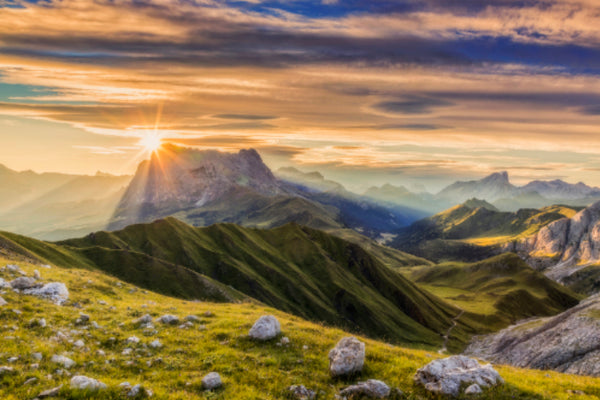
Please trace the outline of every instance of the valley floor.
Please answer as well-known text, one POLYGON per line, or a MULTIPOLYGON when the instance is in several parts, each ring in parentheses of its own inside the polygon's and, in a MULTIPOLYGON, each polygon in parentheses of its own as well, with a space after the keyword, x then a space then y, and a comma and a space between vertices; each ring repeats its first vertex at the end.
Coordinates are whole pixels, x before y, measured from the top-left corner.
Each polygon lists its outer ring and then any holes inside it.
MULTIPOLYGON (((101 273, 82 269, 44 268, 18 261, 19 266, 31 277, 35 269, 39 270, 43 281, 64 282, 70 291, 70 300, 61 307, 48 301, 6 290, 1 296, 9 303, 0 307, 0 365, 13 367, 16 373, 0 376, 0 398, 8 400, 32 399, 43 391, 64 384, 59 398, 74 399, 92 398, 113 399, 127 398, 119 384, 126 381, 134 385, 139 383, 153 391, 155 399, 288 399, 287 387, 294 384, 302 384, 318 393, 317 399, 333 399, 340 389, 358 380, 379 379, 405 393, 394 397, 404 399, 436 399, 413 384, 413 376, 418 368, 441 356, 435 352, 402 348, 361 337, 366 344, 366 361, 362 375, 350 381, 333 380, 329 375, 327 354, 337 341, 348 334, 340 330, 324 327, 255 303, 224 304, 178 300, 141 290, 101 273), (281 323, 283 335, 290 339, 290 343, 282 345, 278 340, 262 343, 253 342, 247 336, 248 330, 259 317, 266 314, 275 314, 281 323), (197 316, 199 320, 185 328, 155 324, 155 332, 138 328, 133 321, 146 313, 156 318, 166 314, 177 315, 181 320, 188 315, 197 316), (78 374, 97 379, 108 385, 108 389, 94 394, 76 391, 69 388, 70 375, 78 374), (214 370, 222 376, 224 386, 214 392, 202 391, 200 382, 203 376, 214 370), (49 359, 55 354, 68 356, 77 364, 67 369, 52 363, 49 359), (90 324, 80 326, 74 325, 81 312, 90 316, 90 324), (30 320, 45 318, 47 327, 30 327, 30 320), (147 345, 158 338, 164 347, 153 349, 147 345), (126 339, 134 335, 141 339, 138 344, 127 344, 126 339), (34 352, 42 353, 42 361, 36 361, 31 357, 34 352), (77 340, 83 340, 83 347, 74 345, 77 340), (132 349, 131 354, 122 354, 127 347, 132 349), (58 330, 65 335, 59 339, 58 330), (93 329, 91 322, 100 326, 93 329)), ((600 378, 594 378, 498 366, 498 370, 507 383, 502 387, 485 390, 480 399, 600 399, 600 378)), ((7 280, 15 277, 4 271, 0 276, 7 280)), ((16 262, 0 258, 0 265, 16 262)))

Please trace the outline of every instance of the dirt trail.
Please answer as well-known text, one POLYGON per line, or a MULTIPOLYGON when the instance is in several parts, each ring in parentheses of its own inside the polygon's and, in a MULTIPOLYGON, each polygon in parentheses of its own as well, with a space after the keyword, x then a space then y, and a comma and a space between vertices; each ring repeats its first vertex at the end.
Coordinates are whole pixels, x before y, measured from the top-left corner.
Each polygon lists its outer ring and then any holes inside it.
POLYGON ((447 345, 450 335, 452 331, 457 325, 457 320, 463 315, 465 311, 461 309, 461 312, 451 320, 452 324, 449 328, 444 336, 443 335, 444 339, 443 347, 439 350, 438 351, 439 354, 443 354, 447 352, 447 345))

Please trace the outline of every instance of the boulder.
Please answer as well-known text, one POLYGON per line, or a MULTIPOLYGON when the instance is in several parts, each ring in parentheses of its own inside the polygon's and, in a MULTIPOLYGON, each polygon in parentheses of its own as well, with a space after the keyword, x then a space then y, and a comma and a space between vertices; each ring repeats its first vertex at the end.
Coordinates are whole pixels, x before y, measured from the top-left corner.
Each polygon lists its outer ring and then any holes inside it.
POLYGON ((414 378, 415 382, 425 387, 426 390, 439 394, 443 394, 455 396, 459 394, 461 385, 468 385, 477 384, 481 387, 488 387, 499 384, 504 382, 496 370, 490 364, 484 365, 480 365, 478 361, 465 356, 452 356, 447 358, 435 360, 418 370, 414 378))
POLYGON ((164 324, 171 325, 176 325, 179 323, 179 319, 178 317, 173 315, 167 314, 168 315, 164 315, 159 318, 158 321, 164 324))
POLYGON ((342 390, 340 393, 342 396, 351 398, 355 397, 382 398, 389 396, 390 392, 390 387, 382 381, 378 380, 371 379, 364 382, 359 382, 358 384, 350 386, 342 390))
POLYGON ((345 337, 339 341, 335 347, 329 352, 329 368, 330 374, 334 377, 354 374, 362 371, 365 355, 365 344, 354 337, 345 337))
POLYGON ((153 319, 151 315, 147 314, 145 314, 145 315, 139 318, 134 321, 134 324, 139 325, 143 325, 151 323, 153 319))
POLYGON ((299 400, 311 400, 315 398, 316 394, 315 392, 306 388, 305 386, 301 385, 293 385, 287 388, 293 398, 299 400))
POLYGON ((27 289, 22 293, 32 295, 46 299, 50 300, 56 304, 61 305, 67 301, 69 297, 69 291, 64 283, 56 282, 46 283, 42 288, 35 288, 27 289))
POLYGON ((38 285, 35 279, 28 277, 19 277, 10 282, 11 287, 14 289, 23 290, 32 288, 37 286, 38 285))
POLYGON ((211 372, 204 377, 203 378, 201 382, 202 386, 202 388, 208 390, 212 390, 218 388, 222 386, 222 383, 221 378, 219 374, 215 372, 211 372))
POLYGON ((70 384, 71 388, 74 389, 88 390, 93 391, 106 389, 107 387, 105 384, 95 379, 80 375, 76 375, 71 379, 70 384))
POLYGON ((249 332, 249 337, 253 339, 260 340, 269 340, 274 338, 281 333, 280 323, 274 316, 270 315, 266 315, 259 318, 252 327, 249 332))

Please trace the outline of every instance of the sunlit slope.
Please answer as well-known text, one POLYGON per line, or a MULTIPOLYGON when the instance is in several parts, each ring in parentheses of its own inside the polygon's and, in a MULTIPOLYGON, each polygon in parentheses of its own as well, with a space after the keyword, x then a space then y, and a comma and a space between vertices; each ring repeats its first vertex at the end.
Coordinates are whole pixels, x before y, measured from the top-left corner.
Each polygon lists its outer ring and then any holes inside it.
MULTIPOLYGON (((391 399, 422 400, 438 399, 414 385, 412 378, 417 369, 440 357, 437 353, 406 349, 361 337, 366 344, 366 361, 362 374, 351 380, 333 380, 328 373, 327 353, 347 332, 318 325, 274 309, 251 303, 233 304, 184 301, 144 291, 100 272, 86 269, 54 267, 50 270, 18 261, 19 266, 31 277, 34 269, 40 270, 43 280, 65 282, 70 292, 70 302, 62 307, 34 297, 19 295, 11 291, 3 295, 10 305, 0 308, 0 344, 4 357, 20 357, 11 365, 18 373, 0 377, 0 398, 8 400, 32 399, 43 391, 63 384, 58 399, 126 399, 126 394, 117 386, 123 382, 138 383, 153 391, 155 400, 223 399, 234 400, 271 400, 287 398, 287 387, 294 384, 303 384, 319 393, 319 398, 331 399, 344 387, 358 380, 379 379, 403 391, 405 395, 395 395, 391 399), (70 376, 55 373, 58 367, 49 360, 53 354, 68 354, 77 364, 68 370, 71 375, 85 375, 99 380, 108 385, 107 390, 93 394, 74 391, 69 386, 70 376), (250 327, 260 316, 273 313, 280 321, 283 334, 291 340, 289 345, 280 346, 277 339, 264 343, 253 342, 246 337, 250 327), (190 314, 200 319, 188 329, 157 324, 155 335, 147 336, 132 321, 147 313, 155 318, 168 313, 183 319, 190 314), (215 392, 203 392, 200 382, 203 376, 212 371, 218 372, 223 380, 223 387, 215 392), (83 329, 73 324, 82 312, 99 325, 99 329, 83 329), (59 330, 70 335, 72 340, 84 340, 84 347, 78 348, 68 341, 52 340, 59 330), (44 317, 48 327, 30 327, 29 320, 44 317), (152 349, 146 345, 157 338, 164 346, 159 349, 152 349), (134 335, 140 338, 140 344, 127 344, 126 339, 134 335), (41 351, 43 359, 35 362, 30 355, 41 351), (129 355, 121 354, 126 347, 134 351, 129 355), (33 362, 39 363, 37 369, 30 368, 33 362), (32 378, 37 378, 33 383, 23 384, 32 378), (22 314, 13 313, 17 308, 22 314)), ((600 397, 600 379, 499 366, 498 370, 506 382, 505 386, 487 390, 478 398, 486 400, 565 400, 569 399, 592 400, 600 397)), ((16 261, 0 259, 1 266, 16 261)))
POLYGON ((494 329, 499 329, 517 321, 529 317, 554 315, 576 305, 582 297, 531 268, 514 253, 507 253, 479 262, 468 264, 454 262, 442 264, 431 267, 413 268, 408 274, 410 278, 423 287, 466 311, 467 315, 472 314, 473 318, 494 329))
MULTIPOLYGON (((134 225, 117 232, 98 232, 81 239, 70 240, 58 243, 103 270, 112 272, 114 263, 123 264, 123 254, 141 254, 203 274, 262 302, 308 319, 322 321, 376 337, 422 346, 439 346, 442 340, 441 336, 459 310, 422 290, 359 246, 321 231, 292 224, 269 230, 251 229, 231 224, 219 224, 204 228, 194 228, 172 217, 149 224, 134 225)), ((134 259, 119 267, 136 271, 146 260, 134 259)), ((466 335, 461 326, 456 333, 464 343, 466 335)), ((159 284, 151 289, 164 292, 159 284)))
POLYGON ((480 200, 472 199, 465 203, 454 207, 428 218, 418 221, 406 228, 401 229, 390 246, 437 262, 457 260, 462 261, 477 261, 494 255, 495 246, 532 235, 548 224, 559 219, 573 216, 577 212, 576 208, 563 206, 551 206, 540 209, 522 209, 516 212, 501 212, 490 204, 480 200))

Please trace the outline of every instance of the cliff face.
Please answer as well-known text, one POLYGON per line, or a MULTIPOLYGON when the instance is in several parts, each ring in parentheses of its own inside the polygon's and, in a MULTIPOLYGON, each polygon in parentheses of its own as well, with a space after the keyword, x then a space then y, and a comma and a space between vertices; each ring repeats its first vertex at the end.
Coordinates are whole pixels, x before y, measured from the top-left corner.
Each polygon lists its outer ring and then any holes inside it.
POLYGON ((578 305, 554 317, 531 319, 505 329, 497 333, 476 338, 464 353, 485 359, 491 362, 538 369, 550 369, 562 372, 584 375, 600 376, 600 311, 600 294, 587 299, 578 305))
POLYGON ((132 223, 142 222, 168 215, 176 211, 199 207, 217 200, 230 193, 242 190, 252 191, 267 196, 274 196, 285 191, 255 150, 242 150, 233 154, 214 151, 201 151, 169 145, 165 145, 161 151, 153 155, 151 159, 143 162, 139 165, 135 175, 118 206, 109 229, 116 229, 132 223))
POLYGON ((570 219, 564 218, 553 222, 543 228, 536 234, 528 238, 506 245, 504 250, 517 252, 533 266, 544 270, 547 275, 556 280, 560 281, 589 264, 600 262, 600 201, 578 212, 578 213, 570 219))

